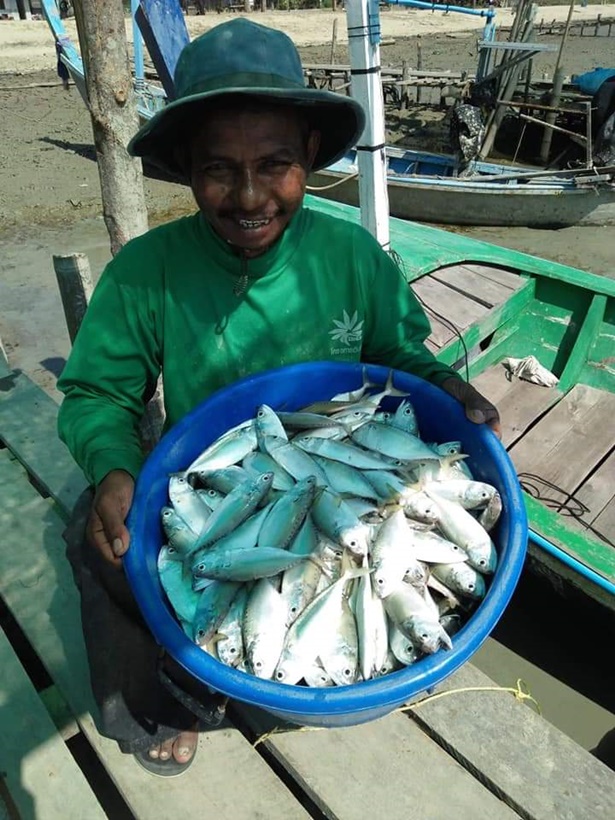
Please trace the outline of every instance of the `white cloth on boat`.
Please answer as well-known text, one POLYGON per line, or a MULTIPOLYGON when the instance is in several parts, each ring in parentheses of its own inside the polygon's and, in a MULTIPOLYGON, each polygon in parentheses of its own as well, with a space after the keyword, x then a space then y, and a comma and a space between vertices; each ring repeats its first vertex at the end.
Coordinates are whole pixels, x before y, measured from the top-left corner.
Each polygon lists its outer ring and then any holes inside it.
POLYGON ((554 374, 541 364, 535 356, 531 355, 521 359, 508 357, 501 362, 507 370, 509 379, 515 376, 541 386, 549 387, 553 387, 557 385, 559 380, 554 374))

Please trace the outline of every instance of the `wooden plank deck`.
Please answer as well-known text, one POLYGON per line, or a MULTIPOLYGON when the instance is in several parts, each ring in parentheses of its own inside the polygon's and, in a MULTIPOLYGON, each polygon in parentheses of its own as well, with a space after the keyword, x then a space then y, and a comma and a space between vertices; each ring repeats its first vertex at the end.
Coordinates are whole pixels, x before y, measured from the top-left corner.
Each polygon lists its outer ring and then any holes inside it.
POLYGON ((427 341, 431 350, 436 353, 450 342, 458 333, 462 333, 485 317, 491 309, 504 303, 514 291, 519 290, 527 281, 524 277, 504 269, 482 265, 458 264, 441 267, 432 273, 412 282, 410 286, 420 300, 427 311, 431 323, 432 331, 427 341))
MULTIPOLYGON (((199 755, 189 773, 173 782, 151 777, 97 733, 80 628, 78 599, 63 552, 62 523, 79 490, 79 481, 65 479, 74 468, 68 454, 60 448, 51 460, 39 452, 55 444, 54 402, 25 382, 0 380, 0 439, 7 447, 0 451, 0 531, 11 534, 0 553, 0 593, 76 719, 81 732, 112 779, 120 796, 136 818, 148 818, 195 811, 220 818, 333 818, 347 820, 367 816, 442 818, 454 813, 459 820, 482 818, 604 818, 615 816, 615 779, 612 772, 510 695, 499 692, 490 706, 485 692, 461 693, 421 706, 414 719, 398 713, 366 725, 342 729, 274 734, 255 749, 250 741, 272 726, 271 716, 235 703, 225 727, 201 735, 199 755), (36 423, 31 436, 13 416, 32 417, 34 408, 48 423, 36 423), (37 476, 29 460, 41 469, 37 476)), ((467 688, 469 679, 472 686, 494 686, 468 663, 437 690, 467 688)))

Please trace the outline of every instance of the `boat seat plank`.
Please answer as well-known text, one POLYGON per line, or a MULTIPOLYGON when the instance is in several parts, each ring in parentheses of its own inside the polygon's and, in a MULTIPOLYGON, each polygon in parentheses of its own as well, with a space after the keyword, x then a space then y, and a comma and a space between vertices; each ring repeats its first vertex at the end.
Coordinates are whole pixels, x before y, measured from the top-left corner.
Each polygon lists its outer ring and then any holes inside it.
POLYGON ((0 767, 11 797, 22 818, 40 817, 50 820, 80 820, 84 817, 103 820, 106 816, 81 770, 61 738, 38 694, 16 655, 4 631, 0 628, 0 728, 2 739, 0 746, 0 767))
POLYGON ((555 389, 542 387, 514 377, 510 382, 506 376, 506 370, 500 363, 487 369, 471 380, 472 384, 498 408, 501 416, 502 442, 508 448, 512 446, 538 418, 546 412, 550 407, 561 399, 562 394, 555 389))
MULTIPOLYGON (((454 795, 454 815, 457 820, 508 820, 519 816, 491 793, 452 758, 442 753, 442 749, 402 713, 392 713, 376 721, 353 727, 329 729, 325 732, 308 730, 297 731, 292 728, 270 735, 263 743, 279 763, 297 779, 304 783, 312 799, 322 809, 328 807, 331 816, 339 820, 363 820, 367 817, 404 820, 412 816, 424 820, 438 820, 451 814, 451 795, 454 795), (346 772, 352 772, 351 782, 346 779, 346 772)), ((271 715, 257 709, 242 706, 242 713, 257 736, 271 731, 276 725, 271 715)), ((459 721, 452 721, 450 733, 458 731, 459 721)))
POLYGON ((510 297, 512 289, 467 268, 463 265, 455 265, 437 269, 431 274, 432 278, 490 308, 500 304, 510 297))
POLYGON ((509 452, 519 474, 531 474, 554 485, 559 489, 540 488, 540 498, 547 501, 561 501, 563 493, 573 493, 615 445, 615 425, 611 424, 615 413, 615 395, 584 385, 577 385, 526 434, 509 452), (598 429, 601 435, 594 435, 598 429))
POLYGON ((512 291, 516 291, 520 288, 527 282, 527 278, 514 271, 501 267, 490 265, 464 262, 462 267, 469 271, 482 276, 507 288, 512 291))
POLYGON ((200 735, 201 749, 188 775, 177 779, 155 778, 143 770, 132 758, 121 753, 116 743, 99 735, 92 717, 95 713, 80 622, 78 593, 72 580, 70 567, 64 556, 61 535, 64 525, 51 501, 43 498, 29 482, 22 466, 5 449, 0 451, 0 529, 12 536, 0 553, 0 594, 76 717, 82 730, 136 817, 191 815, 196 804, 204 816, 251 820, 258 816, 280 819, 309 817, 303 808, 241 734, 231 725, 200 735), (241 772, 242 789, 229 789, 229 772, 241 772))
POLYGON ((484 316, 487 310, 484 306, 460 293, 439 282, 430 275, 413 282, 409 285, 422 302, 431 324, 432 331, 429 338, 441 349, 456 336, 454 326, 461 333, 470 325, 479 320, 484 316), (444 322, 432 312, 432 310, 444 317, 453 327, 444 322))
POLYGON ((427 702, 411 711, 411 717, 470 771, 478 772, 481 779, 491 784, 494 792, 523 817, 535 820, 583 820, 615 817, 615 779, 613 771, 536 713, 532 707, 521 702, 505 691, 496 691, 492 680, 470 663, 465 663, 461 669, 438 687, 438 692, 452 691, 452 695, 427 702))

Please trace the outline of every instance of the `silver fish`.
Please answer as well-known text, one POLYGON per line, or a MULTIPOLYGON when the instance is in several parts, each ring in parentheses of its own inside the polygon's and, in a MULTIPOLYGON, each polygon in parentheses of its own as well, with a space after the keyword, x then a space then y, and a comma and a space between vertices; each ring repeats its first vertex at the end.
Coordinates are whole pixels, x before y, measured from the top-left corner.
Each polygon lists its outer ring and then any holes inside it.
POLYGON ((439 623, 437 609, 434 616, 433 606, 413 586, 402 583, 388 596, 384 600, 384 606, 390 618, 404 635, 424 653, 433 654, 441 647, 452 649, 452 644, 449 637, 439 623))
POLYGON ((186 476, 191 473, 203 471, 211 471, 236 464, 257 446, 255 423, 253 419, 249 419, 229 430, 221 436, 201 453, 188 467, 185 472, 186 476))
POLYGON ((238 591, 231 605, 227 614, 221 623, 214 638, 218 659, 227 666, 236 667, 243 661, 244 655, 243 628, 243 620, 248 598, 248 586, 243 586, 238 591))
POLYGON ((465 563, 461 564, 436 564, 431 567, 431 571, 434 576, 452 590, 460 595, 476 600, 481 600, 486 595, 486 587, 484 579, 481 574, 468 564, 465 563))
POLYGON ((243 622, 246 663, 248 670, 260 678, 268 679, 272 677, 281 654, 286 633, 287 603, 266 577, 255 584, 249 596, 243 622))
POLYGON ((273 473, 265 473, 255 479, 250 479, 237 487, 230 493, 226 497, 207 520, 204 527, 199 534, 196 547, 202 547, 212 543, 230 532, 252 514, 271 488, 273 473))
POLYGON ((207 645, 212 639, 226 615, 240 587, 240 583, 228 582, 215 582, 208 585, 200 594, 193 622, 193 640, 202 647, 207 645))
POLYGON ((223 550, 213 549, 203 554, 200 560, 193 568, 193 575, 197 578, 210 578, 218 580, 244 582, 267 577, 272 577, 301 562, 310 558, 309 556, 295 555, 285 550, 274 547, 261 546, 254 549, 244 550, 223 550))
POLYGON ((308 476, 282 495, 272 506, 261 528, 258 540, 259 546, 275 546, 283 549, 288 546, 302 525, 314 501, 317 488, 316 476, 308 476))
POLYGON ((342 498, 342 497, 328 489, 324 489, 315 500, 311 510, 312 518, 316 526, 326 537, 344 547, 357 556, 367 555, 369 530, 365 523, 358 519, 342 498))
POLYGON ((351 440, 373 452, 404 461, 435 460, 433 451, 418 438, 402 430, 386 424, 370 421, 360 427, 352 433, 351 440))

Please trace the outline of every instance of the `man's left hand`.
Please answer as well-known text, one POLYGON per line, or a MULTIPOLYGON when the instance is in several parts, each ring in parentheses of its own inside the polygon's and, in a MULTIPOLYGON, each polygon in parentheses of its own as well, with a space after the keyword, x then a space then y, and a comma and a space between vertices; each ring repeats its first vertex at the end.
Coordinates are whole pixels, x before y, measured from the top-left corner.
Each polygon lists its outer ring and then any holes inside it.
POLYGON ((486 423, 497 436, 501 438, 500 418, 497 408, 490 402, 470 384, 457 377, 449 377, 439 386, 463 405, 468 419, 476 424, 486 423))

